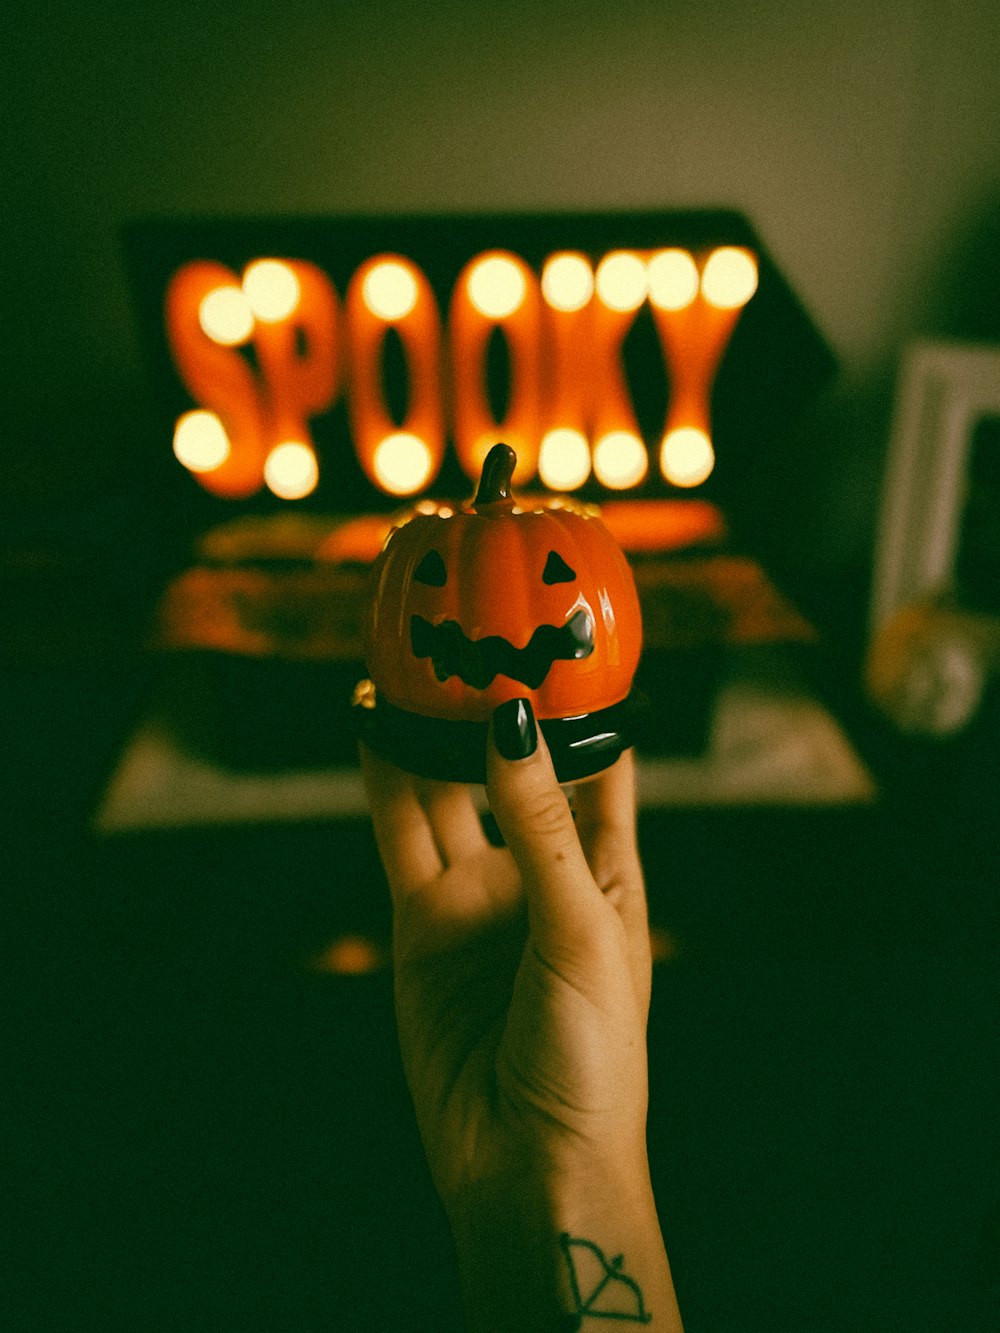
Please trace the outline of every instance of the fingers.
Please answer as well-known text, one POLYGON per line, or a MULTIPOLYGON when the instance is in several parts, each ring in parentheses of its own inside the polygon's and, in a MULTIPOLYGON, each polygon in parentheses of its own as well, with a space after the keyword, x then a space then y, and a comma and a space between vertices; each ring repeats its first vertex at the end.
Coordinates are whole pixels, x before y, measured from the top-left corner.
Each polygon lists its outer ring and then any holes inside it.
POLYGON ((634 762, 631 750, 626 750, 615 763, 592 779, 578 784, 573 791, 573 801, 577 819, 577 829, 585 848, 589 840, 599 835, 610 834, 620 837, 624 844, 636 845, 636 806, 634 762))
POLYGON ((587 863, 566 798, 557 781, 543 736, 536 727, 529 700, 514 700, 500 706, 493 715, 488 745, 487 790, 490 806, 505 841, 520 870, 527 895, 532 932, 541 948, 547 943, 561 946, 579 937, 603 902, 587 863))
POLYGON ((637 845, 634 755, 629 749, 615 763, 592 780, 577 785, 573 790, 578 832, 589 864, 599 887, 623 923, 634 990, 643 1012, 648 1010, 651 978, 648 915, 644 878, 637 845))
POLYGON ((469 787, 465 784, 449 783, 426 779, 417 781, 415 789, 419 802, 425 813, 443 863, 447 866, 482 853, 489 846, 479 815, 474 805, 469 787))
POLYGON ((483 852, 489 845, 467 785, 413 778, 362 744, 361 763, 379 851, 393 895, 412 892, 440 875, 448 866, 483 852))
POLYGON ((616 905, 622 908, 624 898, 635 892, 644 903, 644 888, 637 841, 634 761, 630 751, 625 751, 615 763, 592 780, 576 785, 573 794, 578 834, 593 875, 602 891, 611 892, 616 905))
POLYGON ((412 892, 442 873, 442 859, 427 816, 420 804, 411 778, 362 744, 359 748, 363 775, 377 844, 393 898, 412 892))
MULTIPOLYGON (((491 809, 522 878, 536 935, 564 944, 588 930, 605 892, 628 926, 646 915, 635 833, 635 779, 629 752, 596 778, 575 788, 576 824, 555 775, 544 739, 536 727, 529 701, 514 701, 497 709, 489 732, 487 792, 491 809)), ((394 897, 411 893, 439 878, 445 870, 490 850, 468 786, 414 778, 362 745, 362 767, 378 847, 394 897)))

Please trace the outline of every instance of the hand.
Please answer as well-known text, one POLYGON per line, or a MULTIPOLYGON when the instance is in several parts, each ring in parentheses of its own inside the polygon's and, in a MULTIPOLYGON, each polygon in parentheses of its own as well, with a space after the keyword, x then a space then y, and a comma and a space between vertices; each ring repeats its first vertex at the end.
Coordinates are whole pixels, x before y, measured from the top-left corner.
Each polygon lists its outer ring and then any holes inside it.
POLYGON ((367 750, 361 755, 375 831, 394 903, 394 969, 400 1046, 423 1140, 437 1188, 450 1211, 521 1172, 544 1179, 617 1169, 624 1162, 644 1162, 647 1089, 645 1029, 650 989, 650 957, 644 885, 636 844, 633 762, 628 751, 611 768, 574 790, 575 820, 555 777, 541 733, 534 753, 517 761, 501 758, 490 730, 487 797, 507 847, 490 846, 467 787, 412 778, 367 750))
POLYGON ((414 779, 362 747, 362 759, 376 835, 394 902, 394 965, 397 1018, 403 1061, 429 1163, 455 1238, 469 1328, 480 1333, 545 1333, 608 1318, 680 1333, 681 1323, 649 1178, 645 1139, 647 1096, 646 1028, 651 970, 645 894, 636 841, 633 761, 628 752, 600 776, 573 789, 576 824, 526 701, 512 701, 495 712, 488 742, 488 802, 507 846, 490 845, 467 787, 414 779))

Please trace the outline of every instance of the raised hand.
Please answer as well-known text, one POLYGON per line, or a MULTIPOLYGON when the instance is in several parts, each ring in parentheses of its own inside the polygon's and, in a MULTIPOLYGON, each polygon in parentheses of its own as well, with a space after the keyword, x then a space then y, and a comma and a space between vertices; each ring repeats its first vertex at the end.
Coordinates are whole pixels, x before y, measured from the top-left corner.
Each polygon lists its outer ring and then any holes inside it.
POLYGON ((362 758, 375 832, 393 899, 395 995, 402 1057, 431 1171, 455 1232, 472 1327, 553 1328, 555 1317, 598 1318, 598 1307, 583 1304, 570 1257, 584 1246, 617 1261, 615 1285, 630 1298, 614 1318, 679 1328, 646 1165, 647 1060, 645 1030, 650 988, 650 957, 644 885, 636 842, 632 754, 572 792, 576 818, 557 782, 527 701, 513 701, 498 708, 490 733, 487 798, 506 846, 491 846, 468 787, 414 779, 366 749, 362 758))

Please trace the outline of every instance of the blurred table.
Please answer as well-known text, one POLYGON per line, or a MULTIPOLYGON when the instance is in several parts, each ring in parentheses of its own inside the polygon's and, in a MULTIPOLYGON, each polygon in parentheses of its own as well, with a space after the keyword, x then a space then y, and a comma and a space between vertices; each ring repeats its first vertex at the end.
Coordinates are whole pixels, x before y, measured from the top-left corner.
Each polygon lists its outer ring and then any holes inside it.
MULTIPOLYGON (((839 806, 870 802, 876 794, 875 782, 833 716, 777 655, 733 651, 716 703, 708 748, 699 756, 638 755, 639 806, 650 808, 678 806, 839 806)), ((184 747, 165 716, 153 711, 137 725, 127 742, 96 813, 95 828, 104 835, 143 829, 358 817, 367 809, 357 767, 316 767, 270 771, 236 770, 184 747)))

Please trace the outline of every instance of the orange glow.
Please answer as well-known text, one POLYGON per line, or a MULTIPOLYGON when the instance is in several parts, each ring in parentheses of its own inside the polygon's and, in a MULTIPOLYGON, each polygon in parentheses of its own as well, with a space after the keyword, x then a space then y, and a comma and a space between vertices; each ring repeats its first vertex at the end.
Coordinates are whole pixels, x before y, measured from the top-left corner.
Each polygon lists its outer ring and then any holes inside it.
POLYGON ((514 479, 520 485, 536 472, 540 435, 540 416, 542 408, 541 323, 542 302, 538 279, 525 262, 513 253, 494 251, 472 259, 460 275, 453 291, 450 316, 451 355, 455 446, 462 469, 472 481, 478 480, 485 454, 499 440, 505 440, 515 451, 518 461, 514 479), (510 361, 510 380, 505 413, 501 421, 495 420, 486 387, 486 364, 489 338, 498 326, 506 339, 510 361))
POLYGON ((375 559, 384 545, 393 527, 393 521, 385 515, 364 514, 340 523, 326 536, 316 549, 314 558, 318 561, 327 561, 335 563, 369 564, 375 559))
POLYGON ((343 975, 365 975, 382 969, 388 962, 386 949, 376 942, 364 936, 346 935, 331 942, 314 964, 318 970, 343 975))
POLYGON ((205 473, 213 471, 222 465, 229 457, 232 448, 223 423, 216 413, 206 410, 194 410, 183 414, 176 423, 173 440, 173 451, 178 460, 190 471, 196 473, 205 473))
POLYGON ((676 940, 666 929, 651 926, 649 930, 650 950, 653 964, 674 962, 679 952, 676 940))
POLYGON ((575 312, 584 308, 591 299, 594 289, 594 275, 590 262, 582 254, 567 252, 551 256, 546 262, 542 272, 541 285, 543 296, 550 307, 563 312, 575 312))
POLYGON ((649 292, 651 304, 661 309, 674 310, 683 308, 690 304, 698 294, 699 278, 697 267, 691 254, 685 250, 674 248, 659 251, 652 256, 648 265, 649 292))
POLYGON ((538 466, 544 483, 558 490, 571 490, 585 482, 591 468, 588 441, 595 388, 593 334, 595 317, 593 297, 594 281, 592 266, 582 255, 566 252, 550 256, 542 272, 543 303, 541 336, 544 373, 539 433, 542 437, 538 466))
POLYGON ((539 476, 543 484, 553 490, 573 490, 582 485, 590 474, 591 466, 590 450, 585 436, 579 431, 567 428, 558 428, 548 432, 542 440, 538 466, 539 476))
POLYGON ((637 485, 645 476, 648 469, 648 458, 644 444, 638 435, 628 430, 616 430, 605 435, 596 443, 593 459, 594 473, 602 484, 612 489, 626 489, 637 485))
POLYGON ((391 494, 408 495, 430 483, 440 467, 445 441, 440 362, 441 331, 439 309, 425 274, 404 257, 386 254, 373 257, 356 271, 349 284, 346 303, 351 362, 349 416, 357 457, 370 482, 391 494), (409 381, 405 421, 396 422, 387 405, 383 375, 383 350, 388 324, 395 329, 404 350, 409 381))
POLYGON ((409 495, 421 490, 428 482, 434 468, 434 461, 430 450, 425 442, 416 435, 406 432, 397 432, 388 436, 379 443, 374 452, 373 465, 378 482, 385 491, 397 495, 409 495))
POLYGON ((249 299, 229 269, 210 261, 197 261, 178 270, 171 279, 166 296, 166 329, 170 350, 182 382, 201 408, 214 412, 223 424, 230 451, 213 468, 196 473, 206 489, 217 495, 241 499, 257 493, 265 483, 264 464, 274 443, 288 440, 309 441, 308 418, 326 410, 334 400, 339 370, 336 296, 326 276, 313 264, 291 261, 259 261, 249 266, 243 278, 272 315, 283 285, 286 305, 293 285, 298 294, 294 310, 282 319, 254 319, 249 299), (237 334, 235 316, 245 317, 253 334, 256 363, 219 339, 237 334), (235 319, 224 328, 227 310, 235 319))
POLYGON ((610 499, 601 502, 600 513, 602 521, 627 554, 663 553, 722 541, 726 535, 726 525, 720 510, 709 502, 691 497, 668 499, 639 499, 631 496, 620 500, 610 499))
POLYGON ((227 285, 210 290, 200 302, 198 313, 199 323, 204 333, 215 342, 224 346, 235 346, 243 344, 249 340, 254 331, 254 314, 241 287, 227 285))
POLYGON ((706 263, 702 274, 701 289, 706 301, 718 308, 728 310, 739 308, 746 304, 756 291, 758 279, 757 261, 750 251, 740 247, 722 247, 712 252, 706 263))
POLYGON ((698 485, 708 477, 714 465, 711 422, 711 397, 716 374, 743 308, 756 283, 756 263, 749 251, 725 246, 710 253, 704 265, 698 294, 686 305, 673 307, 652 302, 652 312, 667 366, 671 392, 661 438, 660 467, 664 477, 674 485, 688 487, 698 485))
POLYGON ((403 319, 413 310, 417 302, 419 293, 418 283, 411 265, 399 259, 385 259, 376 262, 369 268, 363 281, 362 292, 364 302, 369 311, 383 321, 393 322, 403 319))
POLYGON ((221 344, 204 330, 200 314, 208 297, 218 290, 234 289, 248 311, 236 275, 219 262, 199 260, 182 266, 172 276, 165 295, 165 322, 168 345, 181 382, 199 408, 213 412, 223 424, 230 448, 228 455, 211 470, 195 473, 201 485, 213 494, 229 498, 243 498, 254 494, 263 485, 263 465, 267 450, 269 402, 261 379, 238 349, 221 344))
POLYGON ((684 487, 694 487, 705 481, 714 468, 715 458, 713 447, 707 433, 696 428, 679 428, 666 435, 662 442, 660 452, 660 467, 664 478, 675 486, 684 487))
POLYGON ((304 498, 314 490, 318 482, 319 472, 316 457, 311 447, 299 441, 286 441, 273 448, 264 464, 264 479, 270 490, 279 498, 293 500, 304 498))
MULTIPOLYGON (((299 299, 292 314, 284 320, 258 322, 255 337, 255 348, 267 396, 267 444, 274 447, 292 441, 304 448, 314 470, 316 465, 308 422, 312 417, 327 410, 335 400, 341 361, 338 334, 339 317, 336 294, 326 275, 315 265, 296 260, 286 262, 299 290, 299 299)), ((277 481, 285 490, 278 490, 264 477, 271 489, 289 499, 300 498, 314 488, 318 474, 311 479, 304 460, 298 481, 277 481)))
POLYGON ((469 299, 478 312, 489 319, 501 320, 517 311, 525 300, 526 284, 523 268, 513 257, 501 254, 489 254, 475 261, 468 272, 467 281, 469 299))
POLYGON ((616 251, 605 256, 598 266, 595 279, 596 290, 601 301, 610 309, 623 312, 637 310, 648 294, 648 278, 646 266, 638 254, 630 251, 616 251))
POLYGON ((587 427, 590 438, 599 442, 594 449, 594 474, 601 483, 615 489, 625 488, 638 483, 647 472, 648 461, 636 418, 622 354, 623 344, 636 320, 639 307, 647 292, 647 273, 645 257, 633 252, 616 252, 604 259, 597 271, 598 294, 605 297, 591 306, 590 356, 585 372, 588 382, 590 411, 587 427))
POLYGON ((293 268, 286 263, 276 260, 259 260, 249 264, 243 275, 242 289, 253 315, 264 322, 274 322, 288 319, 298 307, 301 297, 300 284, 293 268))

